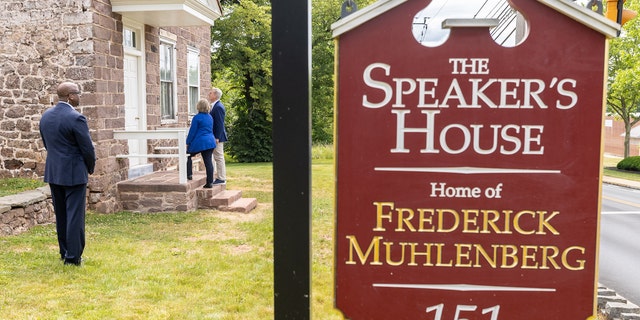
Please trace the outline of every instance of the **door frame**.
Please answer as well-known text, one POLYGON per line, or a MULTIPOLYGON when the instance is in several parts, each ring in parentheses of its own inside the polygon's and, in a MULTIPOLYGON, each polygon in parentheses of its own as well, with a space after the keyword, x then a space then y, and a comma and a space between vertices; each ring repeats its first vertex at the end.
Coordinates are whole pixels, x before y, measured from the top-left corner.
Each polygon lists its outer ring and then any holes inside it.
MULTIPOLYGON (((123 17, 123 48, 124 54, 123 59, 127 56, 134 57, 137 62, 137 80, 138 100, 136 104, 138 107, 137 113, 139 118, 137 122, 137 128, 134 130, 147 130, 146 86, 146 67, 144 51, 145 52, 144 24, 123 17), (136 35, 135 42, 137 48, 128 47, 124 45, 124 34, 125 30, 130 30, 134 31, 136 35)), ((147 154, 147 145, 146 140, 140 140, 138 144, 138 150, 133 150, 137 153, 142 154, 147 154)), ((130 169, 136 165, 142 165, 148 162, 146 158, 141 158, 135 163, 130 163, 130 169)), ((125 95, 127 91, 126 88, 124 88, 125 95)), ((132 149, 128 151, 132 154, 132 149)), ((123 83, 126 87, 126 82, 123 83)))

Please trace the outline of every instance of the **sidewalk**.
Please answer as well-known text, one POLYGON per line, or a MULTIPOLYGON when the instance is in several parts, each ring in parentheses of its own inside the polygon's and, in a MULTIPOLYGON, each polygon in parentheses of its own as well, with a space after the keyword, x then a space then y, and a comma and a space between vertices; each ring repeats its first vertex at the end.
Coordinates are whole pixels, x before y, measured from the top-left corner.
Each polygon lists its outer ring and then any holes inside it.
POLYGON ((632 188, 636 189, 640 189, 640 182, 617 178, 613 177, 603 176, 602 181, 602 183, 605 183, 620 186, 632 188))

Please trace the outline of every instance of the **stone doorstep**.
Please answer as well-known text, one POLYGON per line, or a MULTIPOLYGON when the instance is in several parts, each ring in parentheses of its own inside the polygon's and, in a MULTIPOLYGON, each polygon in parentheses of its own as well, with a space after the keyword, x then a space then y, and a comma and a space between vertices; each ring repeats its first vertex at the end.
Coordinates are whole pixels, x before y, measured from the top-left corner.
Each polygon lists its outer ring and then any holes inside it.
POLYGON ((257 199, 253 198, 240 198, 232 202, 228 205, 217 205, 215 204, 218 200, 211 198, 204 198, 206 199, 198 198, 198 209, 215 209, 220 211, 248 213, 252 210, 257 206, 257 199))
POLYGON ((200 185, 196 188, 196 194, 200 199, 212 198, 218 194, 226 190, 226 185, 213 185, 213 187, 207 189, 203 188, 204 184, 200 185))
POLYGON ((159 171, 146 175, 123 181, 117 183, 117 188, 118 192, 188 192, 202 187, 206 182, 206 175, 194 172, 193 180, 188 180, 186 184, 180 184, 177 172, 167 171, 159 171))
POLYGON ((242 191, 240 190, 225 190, 219 193, 218 193, 211 198, 212 202, 211 203, 217 207, 224 206, 229 206, 234 202, 238 200, 242 197, 242 191))
MULTIPOLYGON (((178 183, 178 177, 176 172, 158 172, 118 183, 118 193, 135 193, 142 194, 146 193, 159 194, 163 194, 171 192, 176 192, 195 193, 195 204, 196 208, 186 208, 189 209, 195 209, 199 208, 216 209, 222 211, 226 211, 247 213, 254 209, 257 205, 257 199, 253 198, 242 198, 242 190, 227 190, 224 184, 215 185, 211 188, 205 189, 203 187, 206 181, 206 173, 194 171, 193 180, 189 180, 185 186, 178 183)), ((140 203, 139 199, 130 201, 134 201, 137 207, 140 203)), ((173 210, 183 211, 177 208, 173 210)))
POLYGON ((216 209, 221 211, 236 212, 248 213, 257 206, 257 199, 253 198, 242 198, 242 190, 229 190, 223 189, 219 191, 215 189, 226 187, 223 185, 216 185, 210 189, 197 189, 198 203, 198 207, 203 208, 216 209))
POLYGON ((211 189, 206 189, 201 186, 196 189, 196 194, 197 208, 215 208, 216 206, 213 202, 213 198, 218 194, 225 191, 226 187, 225 185, 214 185, 211 189))
POLYGON ((228 206, 224 206, 218 207, 218 210, 222 211, 248 213, 252 210, 257 207, 257 198, 241 198, 228 206))

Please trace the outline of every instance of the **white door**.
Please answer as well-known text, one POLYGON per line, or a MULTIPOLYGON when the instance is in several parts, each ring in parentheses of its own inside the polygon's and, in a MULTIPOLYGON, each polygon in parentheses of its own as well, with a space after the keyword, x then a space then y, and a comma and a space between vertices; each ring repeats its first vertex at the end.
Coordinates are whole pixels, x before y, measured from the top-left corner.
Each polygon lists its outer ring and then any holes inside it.
MULTIPOLYGON (((140 105, 140 92, 138 84, 139 71, 138 68, 140 58, 138 57, 125 54, 124 59, 124 86, 125 108, 125 130, 144 130, 142 118, 144 117, 140 105)), ((142 154, 146 153, 146 141, 138 140, 128 140, 129 154, 142 154)), ((130 158, 130 168, 147 162, 145 158, 130 158)))

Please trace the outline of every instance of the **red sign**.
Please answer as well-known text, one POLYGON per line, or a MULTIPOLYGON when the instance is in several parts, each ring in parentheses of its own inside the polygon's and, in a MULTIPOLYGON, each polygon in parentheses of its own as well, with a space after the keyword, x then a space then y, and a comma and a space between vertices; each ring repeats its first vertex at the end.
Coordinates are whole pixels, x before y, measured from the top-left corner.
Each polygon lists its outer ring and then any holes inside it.
MULTIPOLYGON (((492 41, 488 26, 458 27, 454 21, 448 41, 434 49, 420 45, 410 33, 411 19, 430 1, 408 1, 378 14, 362 14, 363 23, 339 34, 337 80, 337 202, 335 278, 336 307, 349 319, 483 319, 492 320, 587 319, 595 314, 595 301, 598 236, 606 36, 547 5, 532 0, 512 0, 526 14, 530 28, 527 38, 517 47, 505 48, 492 41)), ((356 24, 358 16, 344 24, 356 24)))

